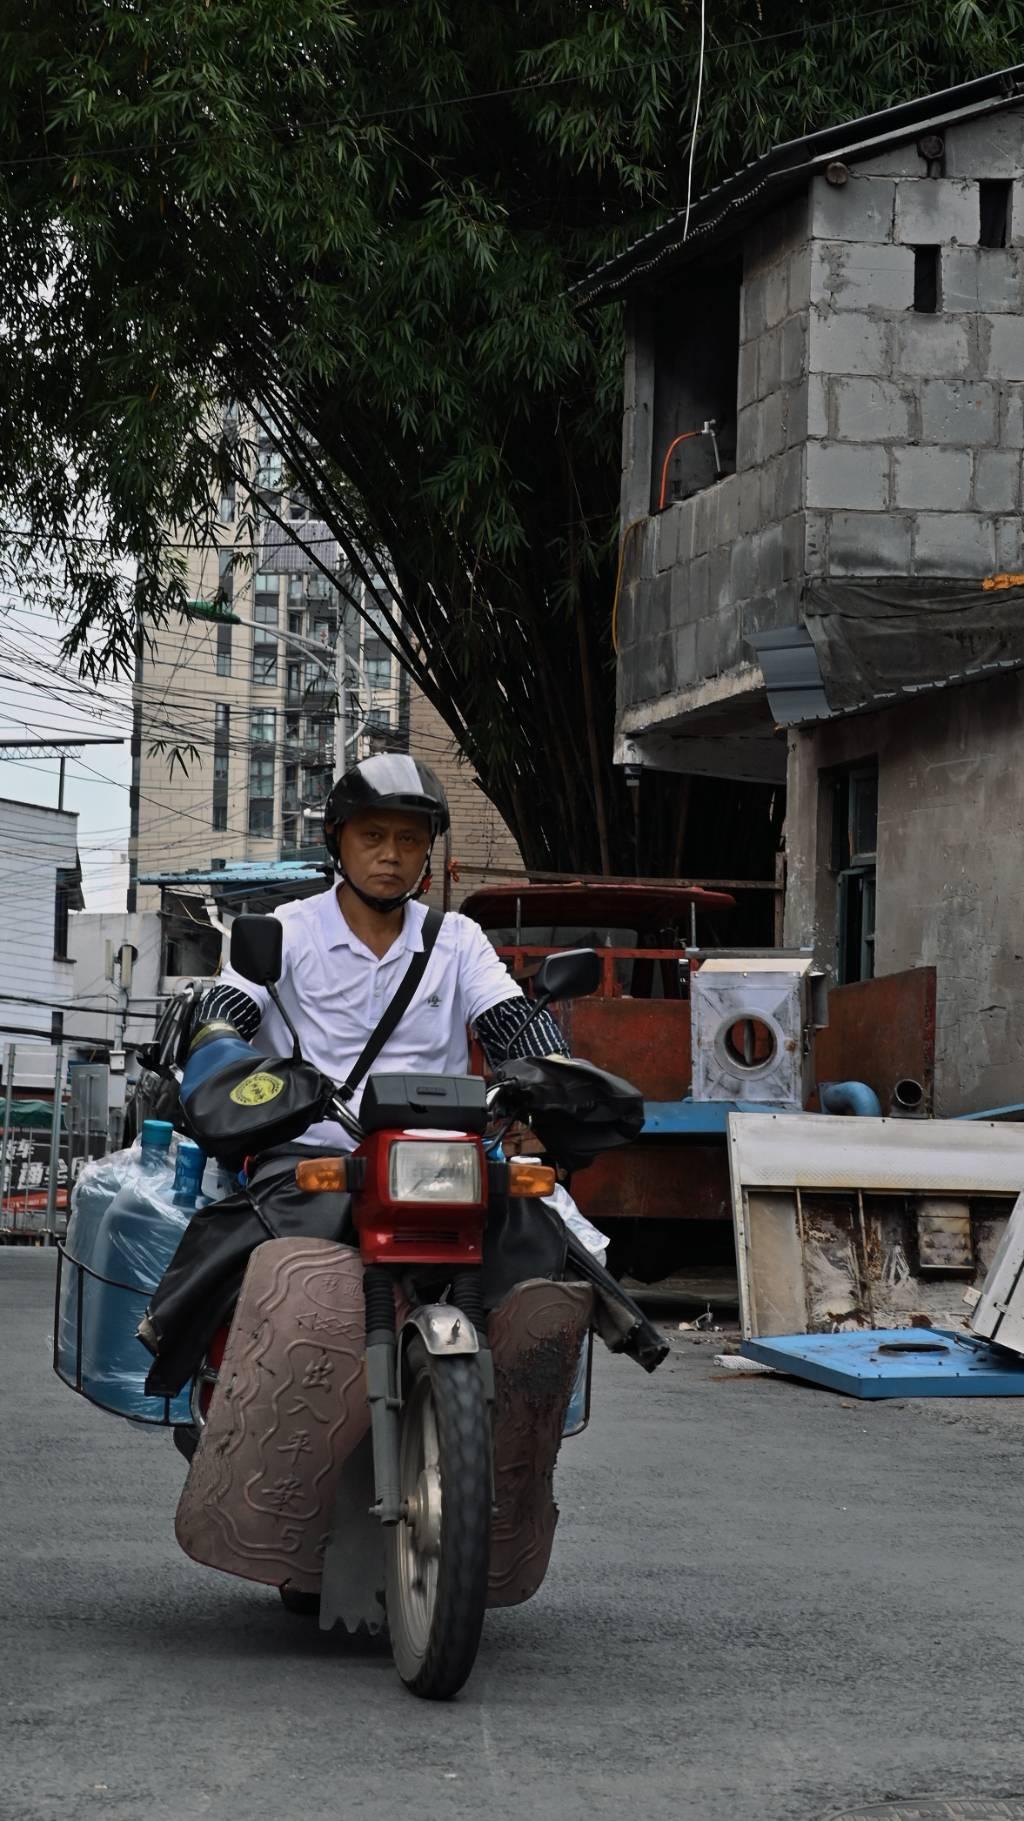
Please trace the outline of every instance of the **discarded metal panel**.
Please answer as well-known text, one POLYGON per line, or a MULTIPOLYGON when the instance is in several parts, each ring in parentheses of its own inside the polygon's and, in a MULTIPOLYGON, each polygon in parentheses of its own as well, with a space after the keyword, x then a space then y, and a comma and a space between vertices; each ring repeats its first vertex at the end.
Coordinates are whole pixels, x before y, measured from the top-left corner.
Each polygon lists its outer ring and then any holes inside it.
POLYGON ((824 1016, 815 984, 821 979, 809 956, 792 957, 708 957, 691 978, 693 1090, 695 1100, 751 1101, 800 1110, 805 1104, 813 1077, 811 1036, 815 1022, 824 1016))
POLYGON ((970 1317, 970 1327, 974 1333, 1024 1355, 1024 1193, 1016 1201, 979 1298, 970 1317))
POLYGON ((953 1327, 963 1323, 965 1287, 981 1288, 1002 1239, 1010 1209, 1024 1181, 1024 1128, 1010 1125, 742 1113, 730 1115, 728 1125, 731 1187, 743 1332, 748 1337, 905 1325, 919 1319, 953 1327))
POLYGON ((936 968, 923 967, 830 989, 828 1000, 828 1027, 815 1034, 816 1077, 820 1081, 862 1080, 878 1094, 884 1113, 890 1110, 893 1087, 898 1080, 909 1078, 920 1082, 924 1091, 923 1110, 928 1115, 932 1112, 936 1029, 936 968))
POLYGON ((743 1341, 742 1356, 781 1372, 861 1399, 928 1397, 1024 1396, 1024 1360, 1015 1359, 979 1339, 933 1328, 900 1327, 858 1332, 801 1334, 743 1341))

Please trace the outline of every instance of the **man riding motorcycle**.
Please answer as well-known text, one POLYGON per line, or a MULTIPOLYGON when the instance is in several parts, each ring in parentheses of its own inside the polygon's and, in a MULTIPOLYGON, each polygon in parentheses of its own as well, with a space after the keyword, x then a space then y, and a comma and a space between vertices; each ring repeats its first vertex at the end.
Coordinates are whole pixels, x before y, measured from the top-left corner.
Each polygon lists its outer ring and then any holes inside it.
MULTIPOLYGON (((304 1057, 333 1079, 346 1080, 415 953, 423 951, 427 909, 418 901, 429 887, 431 850, 451 824, 443 785, 430 768, 410 755, 383 753, 358 762, 335 783, 325 807, 324 837, 339 883, 321 895, 285 905, 275 913, 284 925, 284 964, 279 989, 299 1036, 304 1057)), ((457 913, 448 913, 440 924, 425 973, 396 1031, 388 1038, 373 1065, 383 1070, 460 1074, 468 1069, 467 1027, 473 1027, 490 1067, 516 1056, 568 1053, 555 1019, 545 1011, 520 1038, 514 1034, 523 1020, 524 998, 478 925, 457 913)), ((199 1006, 198 1029, 223 1020, 267 1054, 286 1053, 292 1039, 267 992, 227 969, 199 1006)), ((354 1142, 337 1122, 326 1121, 307 1132, 301 1142, 349 1150, 354 1142)), ((354 1087, 350 1108, 357 1114, 362 1085, 354 1087)))
MULTIPOLYGON (((378 754, 355 765, 333 786, 325 810, 324 834, 337 879, 320 895, 284 906, 270 919, 242 920, 235 949, 244 974, 229 967, 201 999, 180 1086, 182 1123, 205 1147, 234 1170, 244 1161, 239 1192, 195 1212, 137 1333, 156 1358, 145 1383, 148 1395, 173 1397, 187 1384, 211 1381, 211 1347, 237 1342, 231 1374, 249 1346, 291 1345, 289 1329, 257 1313, 251 1284, 272 1267, 265 1241, 331 1241, 332 1307, 317 1318, 364 1340, 368 1394, 382 1422, 400 1405, 375 1387, 369 1361, 405 1296, 430 1300, 457 1289, 454 1335, 467 1316, 492 1373, 490 1604, 528 1599, 544 1577, 557 1515, 551 1484, 564 1419, 587 1328, 652 1371, 666 1351, 663 1339, 542 1198, 502 1188, 501 1163, 470 1272, 402 1276, 351 1268, 366 1253, 359 1190, 364 1178, 312 1192, 320 1160, 358 1149, 360 1169, 381 1083, 401 1107, 406 1078, 414 1094, 456 1094, 468 1071, 470 1027, 498 1075, 493 1093, 506 1125, 523 1110, 569 1168, 636 1136, 644 1118, 641 1098, 631 1085, 568 1057, 558 1025, 540 1004, 530 1008, 480 929, 467 918, 424 908, 433 843, 450 825, 445 793, 432 770, 407 754, 378 754)), ((217 1530, 228 1462, 249 1444, 249 1391, 219 1398, 212 1420, 221 1427, 203 1448, 203 1398, 192 1401, 195 1424, 174 1434, 193 1465, 179 1511, 179 1539, 195 1558, 246 1575, 252 1567, 217 1530)), ((290 1372, 283 1354, 278 1369, 260 1364, 251 1396, 272 1398, 251 1435, 277 1434, 273 1388, 290 1372)), ((391 1121, 404 1144, 401 1112, 391 1121)))
MULTIPOLYGON (((281 1011, 288 1013, 305 1061, 336 1083, 353 1114, 357 1114, 369 1067, 386 1074, 463 1075, 469 1066, 468 1028, 473 1028, 491 1068, 519 1058, 565 1056, 568 1048, 552 1015, 544 1009, 524 1031, 528 1003, 476 923, 454 912, 443 917, 417 902, 428 887, 432 845, 450 826, 444 790, 431 768, 407 754, 384 754, 361 760, 334 785, 325 808, 324 835, 339 882, 321 894, 283 906, 275 914, 283 926, 282 967, 274 992, 226 968, 200 1002, 181 1088, 186 1121, 191 1081, 227 1034, 269 1056, 287 1054, 294 1038, 281 1011), (366 1068, 366 1058, 408 971, 422 969, 411 999, 366 1068)), ((354 1141, 338 1121, 328 1118, 309 1127, 298 1140, 270 1146, 246 1161, 246 1191, 197 1213, 147 1312, 139 1335, 157 1358, 146 1382, 151 1394, 171 1395, 196 1372, 213 1332, 229 1317, 251 1251, 268 1237, 313 1236, 353 1245, 348 1197, 307 1194, 296 1183, 296 1157, 352 1151, 354 1141)), ((557 1215, 543 1205, 509 1202, 488 1226, 481 1277, 485 1310, 495 1309, 517 1281, 564 1276, 567 1238, 557 1215)), ((183 1452, 192 1453, 197 1435, 189 1431, 176 1436, 183 1452)), ((569 1386, 552 1383, 548 1393, 554 1402, 567 1396, 569 1386)))

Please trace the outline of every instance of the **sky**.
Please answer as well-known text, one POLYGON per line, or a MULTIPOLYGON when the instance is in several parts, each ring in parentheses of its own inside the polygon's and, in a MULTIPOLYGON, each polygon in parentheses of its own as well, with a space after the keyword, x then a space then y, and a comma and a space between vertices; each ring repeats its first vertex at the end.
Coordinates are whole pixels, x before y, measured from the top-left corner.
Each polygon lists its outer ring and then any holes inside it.
MULTIPOLYGON (((17 605, 0 609, 0 748, 4 738, 52 738, 71 743, 75 735, 123 739, 123 746, 84 747, 66 761, 65 808, 78 814, 78 842, 83 871, 83 888, 87 910, 124 910, 128 873, 131 699, 129 682, 94 685, 77 677, 77 666, 60 663, 61 628, 53 616, 36 607, 17 605)), ((10 799, 57 806, 59 759, 42 758, 35 752, 8 756, 0 750, 0 795, 10 799)))

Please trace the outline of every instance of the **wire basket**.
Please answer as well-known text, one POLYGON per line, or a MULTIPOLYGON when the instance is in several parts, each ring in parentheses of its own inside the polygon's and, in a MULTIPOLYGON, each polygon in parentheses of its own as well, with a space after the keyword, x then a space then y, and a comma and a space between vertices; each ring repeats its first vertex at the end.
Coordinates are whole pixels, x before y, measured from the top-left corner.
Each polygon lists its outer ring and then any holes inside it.
POLYGON ((59 1243, 55 1301, 52 1364, 59 1379, 100 1409, 138 1423, 168 1427, 191 1422, 188 1389, 173 1398, 146 1395, 143 1386, 151 1359, 136 1334, 154 1287, 122 1283, 106 1277, 75 1258, 59 1243))

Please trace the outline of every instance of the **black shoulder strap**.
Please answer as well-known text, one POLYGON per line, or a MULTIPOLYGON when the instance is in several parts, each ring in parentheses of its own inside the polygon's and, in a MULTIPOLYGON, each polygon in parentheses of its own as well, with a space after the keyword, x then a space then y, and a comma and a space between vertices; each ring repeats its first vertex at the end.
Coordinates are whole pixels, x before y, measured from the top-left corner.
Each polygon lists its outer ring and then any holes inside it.
POLYGON ((339 1092, 339 1097, 347 1102, 365 1075, 369 1072, 382 1049, 396 1029, 409 1006, 426 969, 444 919, 443 913, 429 907, 422 928, 422 950, 414 954, 397 990, 339 1092))

